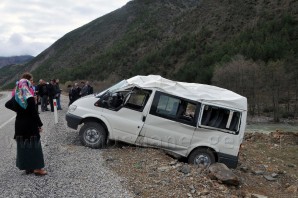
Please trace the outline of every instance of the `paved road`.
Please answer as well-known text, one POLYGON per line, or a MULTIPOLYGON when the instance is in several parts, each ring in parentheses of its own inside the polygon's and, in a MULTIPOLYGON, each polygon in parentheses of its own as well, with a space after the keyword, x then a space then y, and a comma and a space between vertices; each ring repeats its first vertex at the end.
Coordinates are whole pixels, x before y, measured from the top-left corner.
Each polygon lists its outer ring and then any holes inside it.
POLYGON ((10 122, 14 121, 15 115, 15 113, 5 108, 5 103, 11 96, 9 92, 1 92, 0 101, 0 131, 6 125, 10 122))
POLYGON ((104 166, 105 161, 101 155, 101 151, 87 148, 80 145, 77 132, 67 128, 64 118, 67 107, 67 99, 63 97, 62 106, 64 110, 58 111, 59 115, 59 123, 54 125, 54 117, 52 112, 42 112, 40 115, 44 125, 44 131, 42 135, 42 141, 46 166, 46 168, 50 174, 44 177, 39 177, 32 174, 26 175, 15 167, 15 162, 16 148, 14 140, 12 139, 14 132, 14 119, 15 113, 8 110, 4 107, 5 102, 9 99, 10 95, 6 92, 0 99, 0 183, 0 197, 54 197, 129 197, 133 197, 130 192, 123 188, 122 184, 125 180, 112 173, 108 168, 104 166))

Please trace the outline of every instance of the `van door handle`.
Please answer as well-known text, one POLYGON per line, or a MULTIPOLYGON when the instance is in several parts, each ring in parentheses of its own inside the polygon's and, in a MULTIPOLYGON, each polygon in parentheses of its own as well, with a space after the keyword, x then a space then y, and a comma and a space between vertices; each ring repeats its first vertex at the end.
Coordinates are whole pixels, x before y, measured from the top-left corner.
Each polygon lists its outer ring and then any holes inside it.
POLYGON ((143 116, 142 119, 143 122, 145 122, 146 118, 146 116, 143 116))

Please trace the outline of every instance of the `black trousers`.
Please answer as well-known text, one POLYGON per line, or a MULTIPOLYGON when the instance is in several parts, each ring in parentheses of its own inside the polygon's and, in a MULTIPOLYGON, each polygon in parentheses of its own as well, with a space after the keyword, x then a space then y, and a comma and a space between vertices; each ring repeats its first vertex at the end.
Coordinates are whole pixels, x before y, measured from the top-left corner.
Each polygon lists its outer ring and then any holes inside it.
POLYGON ((53 102, 54 96, 49 96, 49 100, 50 106, 52 113, 54 111, 54 107, 53 102))

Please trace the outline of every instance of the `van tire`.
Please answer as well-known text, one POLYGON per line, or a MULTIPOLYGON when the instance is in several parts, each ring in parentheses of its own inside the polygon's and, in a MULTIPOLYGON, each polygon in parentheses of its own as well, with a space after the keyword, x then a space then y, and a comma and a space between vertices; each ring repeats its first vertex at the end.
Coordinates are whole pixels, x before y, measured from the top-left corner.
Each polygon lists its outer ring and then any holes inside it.
POLYGON ((202 164, 207 167, 211 165, 211 164, 215 162, 215 158, 214 154, 212 150, 208 148, 196 148, 196 149, 192 151, 188 158, 188 163, 197 165, 202 164))
POLYGON ((81 128, 79 132, 79 135, 81 143, 85 146, 96 149, 103 148, 106 146, 107 138, 107 134, 103 126, 100 124, 96 122, 86 122, 81 128))

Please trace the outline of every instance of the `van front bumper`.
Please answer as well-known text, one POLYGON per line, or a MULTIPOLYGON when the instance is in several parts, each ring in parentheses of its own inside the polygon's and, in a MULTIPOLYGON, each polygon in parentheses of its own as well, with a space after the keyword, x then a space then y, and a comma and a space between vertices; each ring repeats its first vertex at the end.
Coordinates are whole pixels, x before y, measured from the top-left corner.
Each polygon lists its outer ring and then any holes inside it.
POLYGON ((80 117, 69 113, 67 113, 66 116, 67 126, 73 129, 77 130, 79 123, 80 125, 83 118, 80 117))

